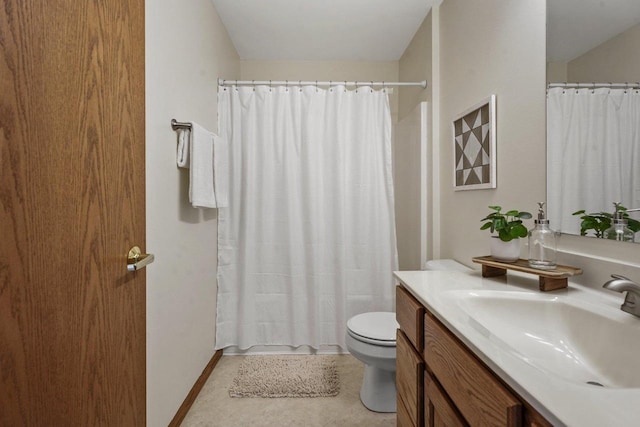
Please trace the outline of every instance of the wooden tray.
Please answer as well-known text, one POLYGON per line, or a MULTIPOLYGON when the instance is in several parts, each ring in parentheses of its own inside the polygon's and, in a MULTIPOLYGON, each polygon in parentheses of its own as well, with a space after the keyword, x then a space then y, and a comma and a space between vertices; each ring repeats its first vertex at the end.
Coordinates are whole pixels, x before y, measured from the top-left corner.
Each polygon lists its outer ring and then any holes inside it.
POLYGON ((574 276, 583 274, 581 268, 561 265, 557 265, 555 269, 551 270, 542 270, 530 267, 527 260, 523 259, 519 259, 515 262, 509 263, 495 260, 491 256, 473 257, 472 260, 474 263, 478 263, 482 265, 482 277, 494 277, 504 275, 510 270, 523 272, 539 276, 539 286, 540 290, 545 292, 568 287, 568 277, 574 276))

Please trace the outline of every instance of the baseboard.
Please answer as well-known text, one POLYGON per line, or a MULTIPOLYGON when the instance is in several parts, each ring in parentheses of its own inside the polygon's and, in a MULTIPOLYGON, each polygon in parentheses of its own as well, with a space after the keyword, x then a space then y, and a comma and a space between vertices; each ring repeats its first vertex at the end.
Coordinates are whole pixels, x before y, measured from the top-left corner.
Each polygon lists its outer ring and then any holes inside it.
POLYGON ((257 345, 244 350, 240 349, 236 346, 229 346, 224 349, 224 356, 234 356, 239 355, 243 356, 254 355, 292 355, 296 354, 301 355, 313 355, 336 354, 350 354, 347 350, 341 348, 337 345, 321 345, 319 348, 315 349, 307 345, 301 345, 296 347, 288 345, 257 345))
POLYGON ((202 389, 208 378, 216 365, 223 355, 223 350, 217 350, 195 383, 169 425, 169 427, 176 427, 180 426, 198 395, 202 389))

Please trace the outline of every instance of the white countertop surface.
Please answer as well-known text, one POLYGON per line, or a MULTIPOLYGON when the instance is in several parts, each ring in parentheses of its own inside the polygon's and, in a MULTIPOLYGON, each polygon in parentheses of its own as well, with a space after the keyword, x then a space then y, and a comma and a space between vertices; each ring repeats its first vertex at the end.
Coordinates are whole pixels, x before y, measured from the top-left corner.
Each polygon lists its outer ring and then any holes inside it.
MULTIPOLYGON (((560 377, 528 362, 526 356, 512 351, 489 331, 474 324, 473 314, 468 314, 452 301, 451 293, 445 298, 446 291, 456 290, 465 291, 485 290, 519 292, 531 298, 547 298, 551 296, 571 301, 575 305, 583 305, 590 310, 596 310, 632 328, 640 328, 640 319, 621 311, 619 307, 623 300, 623 295, 612 292, 599 292, 583 286, 569 283, 569 288, 546 293, 538 292, 538 277, 510 271, 506 277, 483 278, 478 270, 468 273, 449 271, 401 271, 393 273, 411 293, 499 376, 548 420, 555 425, 580 426, 640 426, 640 388, 611 388, 594 386, 560 377)), ((517 303, 513 305, 514 316, 519 316, 517 303)), ((509 318, 502 312, 504 322, 509 322, 509 318)), ((628 367, 633 371, 640 363, 640 353, 636 367, 628 367)), ((630 348, 619 348, 620 352, 630 351, 630 348)))

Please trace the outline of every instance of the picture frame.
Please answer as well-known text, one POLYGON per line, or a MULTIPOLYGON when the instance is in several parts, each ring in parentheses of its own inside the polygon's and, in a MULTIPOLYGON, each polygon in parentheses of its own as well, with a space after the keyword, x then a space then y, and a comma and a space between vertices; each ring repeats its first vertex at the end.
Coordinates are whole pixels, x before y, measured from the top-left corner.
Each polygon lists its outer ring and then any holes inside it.
POLYGON ((489 189, 496 188, 496 95, 492 94, 455 117, 452 122, 453 138, 453 176, 454 190, 458 191, 463 190, 489 189))

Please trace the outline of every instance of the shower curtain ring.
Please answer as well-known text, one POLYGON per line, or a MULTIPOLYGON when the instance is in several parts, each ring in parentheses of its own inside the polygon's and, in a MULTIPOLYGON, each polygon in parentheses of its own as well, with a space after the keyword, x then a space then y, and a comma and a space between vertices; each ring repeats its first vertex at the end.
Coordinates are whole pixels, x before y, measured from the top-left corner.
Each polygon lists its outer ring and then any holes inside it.
POLYGON ((254 91, 255 93, 255 80, 252 80, 253 93, 254 91))
POLYGON ((285 87, 287 93, 288 91, 288 80, 285 80, 285 87))
POLYGON ((332 92, 333 90, 332 88, 333 84, 332 86, 332 82, 330 79, 329 84, 329 91, 332 92))
POLYGON ((272 82, 273 81, 269 80, 269 84, 270 92, 272 92, 272 82))
POLYGON ((371 81, 371 93, 375 92, 374 91, 374 83, 375 82, 371 81))
POLYGON ((316 92, 318 92, 318 82, 316 79, 315 84, 316 92))

